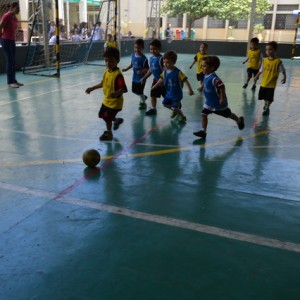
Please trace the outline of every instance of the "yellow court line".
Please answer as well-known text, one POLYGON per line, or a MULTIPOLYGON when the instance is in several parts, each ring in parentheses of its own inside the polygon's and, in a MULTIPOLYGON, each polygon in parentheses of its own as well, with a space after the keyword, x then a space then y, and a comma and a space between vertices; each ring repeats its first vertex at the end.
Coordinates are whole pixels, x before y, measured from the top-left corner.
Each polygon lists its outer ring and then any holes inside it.
MULTIPOLYGON (((204 141, 202 145, 194 145, 161 150, 144 152, 136 153, 129 153, 120 155, 115 158, 115 155, 111 156, 102 156, 101 159, 106 160, 114 158, 119 159, 129 158, 136 157, 141 157, 166 154, 175 153, 183 151, 187 151, 198 147, 201 148, 209 148, 216 147, 234 142, 245 140, 260 136, 265 135, 272 131, 275 131, 281 129, 290 127, 300 123, 300 119, 291 122, 284 125, 285 126, 278 127, 272 130, 264 130, 236 138, 229 139, 221 141, 217 141, 206 145, 204 141)), ((36 165, 59 164, 78 162, 83 161, 80 159, 67 159, 63 160, 61 159, 59 160, 33 161, 29 162, 0 162, 0 166, 19 166, 36 165)))

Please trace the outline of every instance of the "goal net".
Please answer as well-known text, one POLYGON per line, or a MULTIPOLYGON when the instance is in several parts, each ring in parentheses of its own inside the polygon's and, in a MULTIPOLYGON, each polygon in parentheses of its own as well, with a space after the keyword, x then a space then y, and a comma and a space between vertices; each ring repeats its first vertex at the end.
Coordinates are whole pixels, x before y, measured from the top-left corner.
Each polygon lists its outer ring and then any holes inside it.
POLYGON ((102 65, 104 64, 103 58, 104 44, 107 34, 112 32, 112 13, 115 1, 111 1, 87 0, 87 5, 83 6, 82 2, 71 0, 64 0, 63 6, 59 7, 58 0, 31 0, 29 3, 29 27, 28 46, 26 58, 23 71, 27 74, 59 77, 61 68, 63 68, 92 63, 102 65), (87 21, 80 21, 83 19, 87 21))

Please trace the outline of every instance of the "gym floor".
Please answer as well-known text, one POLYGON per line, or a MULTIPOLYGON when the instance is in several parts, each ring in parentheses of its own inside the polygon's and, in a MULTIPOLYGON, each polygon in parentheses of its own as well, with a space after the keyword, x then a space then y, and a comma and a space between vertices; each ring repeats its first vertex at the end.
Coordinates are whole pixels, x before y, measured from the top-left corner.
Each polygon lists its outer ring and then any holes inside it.
MULTIPOLYGON (((54 78, 17 74, 17 79, 26 85, 18 89, 7 89, 5 73, 0 75, 0 132, 1 136, 0 183, 0 300, 39 299, 99 299, 103 300, 204 299, 300 299, 300 110, 299 99, 300 77, 299 61, 283 60, 287 73, 287 83, 283 85, 279 81, 269 117, 262 116, 263 103, 257 100, 258 87, 253 94, 250 84, 246 91, 242 87, 247 73, 241 57, 221 57, 221 66, 217 73, 224 80, 231 110, 245 117, 246 128, 241 132, 232 120, 210 115, 206 141, 200 141, 192 133, 199 130, 204 96, 196 90, 195 66, 189 71, 194 55, 179 54, 177 65, 186 73, 195 92, 195 96, 189 96, 184 87, 183 111, 187 117, 187 125, 180 125, 170 119, 170 111, 162 106, 159 99, 157 116, 147 116, 137 108, 139 100, 131 91, 131 70, 124 74, 129 91, 125 96, 124 110, 118 114, 126 120, 114 134, 113 142, 100 142, 99 137, 105 128, 104 123, 97 115, 102 99, 102 90, 97 90, 86 96, 84 89, 99 82, 105 66, 84 66, 62 70, 60 79, 54 78), (97 169, 90 169, 82 163, 82 153, 89 148, 97 149, 103 157, 97 169)), ((120 68, 127 66, 130 61, 129 56, 121 59, 120 68)), ((152 77, 147 82, 145 92, 149 96, 152 77)))

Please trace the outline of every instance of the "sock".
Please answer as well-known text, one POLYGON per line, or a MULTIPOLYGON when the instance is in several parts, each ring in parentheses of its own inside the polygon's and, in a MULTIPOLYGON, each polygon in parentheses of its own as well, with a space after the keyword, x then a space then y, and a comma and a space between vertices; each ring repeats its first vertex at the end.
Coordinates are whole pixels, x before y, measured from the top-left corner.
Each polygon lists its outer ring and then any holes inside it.
POLYGON ((146 99, 145 95, 139 95, 140 97, 140 101, 143 103, 145 103, 146 99))

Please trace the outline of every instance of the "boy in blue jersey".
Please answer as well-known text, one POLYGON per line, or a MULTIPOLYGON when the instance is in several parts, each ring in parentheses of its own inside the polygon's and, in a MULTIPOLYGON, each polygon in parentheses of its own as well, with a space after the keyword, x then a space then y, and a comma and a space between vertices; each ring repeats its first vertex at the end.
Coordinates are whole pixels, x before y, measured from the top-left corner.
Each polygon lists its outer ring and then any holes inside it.
POLYGON ((170 51, 163 54, 164 70, 160 77, 160 78, 156 84, 152 88, 153 90, 160 86, 162 83, 166 89, 166 93, 162 103, 164 106, 172 111, 171 117, 172 119, 178 116, 178 124, 186 124, 186 118, 183 113, 181 109, 182 105, 180 104, 183 97, 182 87, 183 89, 183 82, 187 86, 189 95, 193 95, 194 93, 188 80, 187 76, 180 70, 175 66, 177 59, 177 55, 175 51, 170 51))
MULTIPOLYGON (((161 48, 161 43, 158 39, 154 39, 150 44, 150 52, 153 56, 149 58, 149 63, 150 67, 148 71, 141 81, 142 84, 145 84, 147 78, 151 76, 152 73, 154 78, 153 80, 152 87, 155 85, 160 78, 160 76, 163 71, 163 59, 161 53, 160 54, 161 48)), ((164 96, 164 91, 163 86, 160 85, 159 87, 153 90, 151 90, 151 103, 152 107, 144 114, 148 115, 156 115, 157 113, 156 104, 157 106, 157 98, 160 98, 163 94, 164 96)))
POLYGON ((225 91, 225 87, 223 83, 220 78, 216 75, 215 71, 219 68, 220 64, 220 59, 216 56, 209 56, 202 59, 202 68, 205 75, 204 80, 204 92, 206 100, 202 112, 202 129, 199 131, 194 133, 195 136, 205 139, 207 134, 208 115, 213 113, 221 116, 227 118, 234 120, 237 124, 239 129, 242 130, 244 127, 244 120, 243 116, 239 117, 233 113, 228 106, 227 97, 225 91))
POLYGON ((132 87, 132 92, 140 97, 139 109, 146 109, 147 107, 146 102, 147 96, 144 95, 144 93, 145 81, 143 84, 141 81, 144 76, 148 71, 149 67, 147 58, 146 57, 142 52, 144 48, 144 43, 143 39, 137 39, 134 44, 134 53, 132 53, 131 58, 131 64, 126 68, 122 69, 123 72, 125 72, 132 68, 133 68, 132 87))

